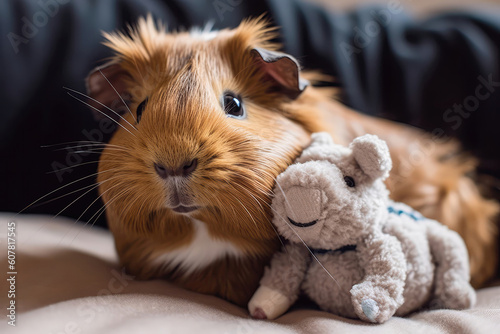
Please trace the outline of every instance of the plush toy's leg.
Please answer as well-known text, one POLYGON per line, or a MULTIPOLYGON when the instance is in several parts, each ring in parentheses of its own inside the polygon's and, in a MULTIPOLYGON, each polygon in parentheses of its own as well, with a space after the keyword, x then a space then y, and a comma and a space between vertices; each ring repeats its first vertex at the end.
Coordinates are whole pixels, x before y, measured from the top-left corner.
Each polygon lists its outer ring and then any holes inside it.
POLYGON ((273 319, 283 314, 296 300, 299 294, 301 285, 307 269, 309 257, 308 250, 301 244, 287 244, 284 251, 282 251, 274 254, 269 267, 265 268, 265 273, 263 277, 260 281, 261 285, 249 302, 248 307, 251 316, 258 319, 273 319))
POLYGON ((256 319, 268 319, 272 320, 278 317, 287 311, 290 306, 292 305, 293 301, 278 290, 272 289, 266 286, 261 285, 255 293, 248 304, 248 308, 251 316, 256 319))
POLYGON ((359 259, 361 266, 365 271, 365 276, 362 282, 354 286, 351 290, 352 301, 356 314, 363 320, 373 322, 382 323, 388 320, 404 302, 403 294, 406 277, 406 260, 399 241, 395 237, 385 234, 374 234, 370 239, 366 240, 357 248, 359 259))
POLYGON ((425 222, 427 225, 427 234, 432 254, 436 263, 434 296, 429 305, 432 308, 440 308, 463 309, 469 308, 474 305, 476 298, 475 292, 469 283, 470 279, 468 257, 466 247, 460 236, 455 232, 448 229, 437 222, 429 220, 425 222))

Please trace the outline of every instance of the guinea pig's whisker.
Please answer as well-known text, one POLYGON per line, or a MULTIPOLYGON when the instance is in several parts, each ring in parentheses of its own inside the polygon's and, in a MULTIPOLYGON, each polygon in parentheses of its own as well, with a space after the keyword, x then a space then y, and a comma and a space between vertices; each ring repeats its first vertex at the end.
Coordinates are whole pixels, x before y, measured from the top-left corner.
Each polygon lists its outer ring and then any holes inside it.
MULTIPOLYGON (((266 175, 275 181, 276 177, 276 176, 271 174, 271 173, 264 169, 258 168, 257 169, 256 167, 255 172, 261 173, 266 175)), ((267 164, 267 161, 260 161, 260 165, 262 165, 268 167, 270 168, 268 169, 275 169, 276 167, 277 166, 267 164)))
POLYGON ((249 195, 251 196, 260 207, 262 211, 263 212, 264 212, 264 208, 263 208, 261 203, 256 199, 256 197, 249 192, 248 189, 247 189, 241 185, 237 183, 235 183, 233 184, 238 186, 249 195))
MULTIPOLYGON (((77 219, 75 222, 80 220, 82 217, 93 204, 101 198, 103 194, 104 194, 109 190, 120 184, 118 184, 116 185, 111 187, 105 191, 95 199, 94 200, 82 213, 77 219)), ((112 177, 98 183, 97 184, 94 188, 95 189, 103 184, 116 178, 120 176, 121 175, 116 175, 112 177)))
MULTIPOLYGON (((74 151, 70 153, 75 154, 95 154, 99 155, 102 154, 102 151, 98 150, 80 150, 78 151, 74 151)), ((122 158, 124 154, 125 155, 127 155, 130 153, 127 151, 119 151, 117 154, 117 152, 112 150, 108 150, 107 153, 108 156, 118 157, 122 158)), ((110 161, 112 160, 108 160, 106 161, 110 161)))
MULTIPOLYGON (((283 247, 284 251, 288 253, 288 251, 285 246, 284 242, 282 240, 281 235, 280 237, 279 233, 274 225, 271 221, 268 221, 269 225, 270 224, 278 238, 278 239, 283 247)), ((275 211, 269 203, 264 203, 269 206, 272 211, 275 211)))
POLYGON ((275 212, 288 226, 299 239, 302 243, 304 245, 315 260, 329 276, 337 285, 342 291, 342 287, 339 284, 338 282, 333 276, 319 260, 314 253, 310 248, 295 230, 290 223, 277 212, 273 209, 275 212))
MULTIPOLYGON (((71 192, 62 196, 60 196, 54 199, 49 200, 40 204, 41 205, 48 203, 61 198, 69 195, 73 193, 81 191, 90 187, 94 187, 95 185, 96 184, 92 184, 87 186, 71 192)), ((51 222, 51 220, 45 220, 36 230, 36 231, 29 236, 27 238, 27 242, 29 242, 33 236, 39 235, 38 234, 40 230, 41 230, 51 222)))
POLYGON ((253 185, 257 185, 256 189, 264 195, 267 196, 269 196, 269 192, 268 192, 262 189, 266 189, 265 185, 261 183, 257 180, 250 178, 250 177, 243 174, 240 174, 236 173, 238 176, 249 181, 249 182, 255 184, 253 185))
MULTIPOLYGON (((258 226, 249 210, 247 208, 238 198, 235 194, 233 197, 239 204, 240 204, 242 208, 246 211, 253 222, 256 228, 258 228, 258 226)), ((225 181, 228 185, 234 189, 229 182, 230 181, 225 180, 225 181)), ((247 189, 246 191, 248 191, 247 189)))
MULTIPOLYGON (((85 153, 101 153, 104 148, 91 148, 87 149, 83 149, 71 152, 72 153, 78 154, 85 153)), ((110 147, 112 148, 106 148, 106 150, 111 151, 129 152, 128 150, 122 149, 114 148, 110 147)))
POLYGON ((100 160, 94 160, 96 161, 91 161, 78 164, 69 166, 55 170, 46 172, 46 174, 51 174, 59 172, 64 170, 71 169, 75 167, 77 167, 94 163, 99 163, 100 160))
POLYGON ((60 151, 73 149, 77 148, 86 149, 99 149, 101 150, 106 148, 110 148, 124 150, 128 150, 128 149, 122 146, 107 144, 102 143, 104 144, 84 144, 72 146, 67 146, 62 148, 54 149, 54 151, 60 151))
MULTIPOLYGON (((275 233, 277 235, 278 239, 287 253, 288 253, 284 244, 278 232, 272 222, 271 222, 266 219, 266 220, 270 225, 275 233)), ((265 211, 262 205, 253 195, 249 193, 249 194, 255 201, 260 207, 263 213, 265 212, 265 211)), ((269 203, 263 202, 267 205, 272 209, 271 205, 269 203)), ((236 184, 239 186, 245 190, 242 185, 236 184)))
MULTIPOLYGON (((323 265, 317 258, 315 255, 292 226, 289 222, 275 211, 279 216, 289 227, 293 232, 300 240, 303 244, 308 250, 313 257, 327 273, 335 282, 339 287, 340 288, 341 288, 337 281, 335 279, 331 274, 323 265)), ((278 181, 276 179, 276 184, 279 188, 281 192, 284 197, 286 202, 294 215, 293 209, 286 196, 284 191, 278 181)))
MULTIPOLYGON (((82 197, 89 192, 97 188, 102 184, 119 176, 115 176, 110 178, 100 182, 100 183, 88 185, 78 189, 65 194, 57 197, 38 204, 36 205, 38 206, 46 204, 57 200, 68 196, 75 193, 82 191, 91 187, 93 187, 92 188, 81 196, 82 197)), ((81 218, 80 216, 78 220, 81 218)))
MULTIPOLYGON (((91 207, 108 191, 114 188, 120 184, 116 184, 105 191, 92 201, 87 207, 73 223, 72 227, 67 231, 61 239, 59 243, 61 243, 69 232, 74 228, 76 224, 91 207)), ((98 187, 104 183, 111 180, 113 178, 111 178, 101 182, 96 185, 95 185, 94 189, 98 187)), ((83 228, 87 225, 87 221, 82 227, 83 228)), ((80 233, 79 231, 75 237, 80 233)), ((71 242, 75 241, 73 239, 71 242)))
MULTIPOLYGON (((274 176, 266 170, 264 169, 258 168, 254 169, 260 173, 265 174, 270 177, 274 180, 275 178, 275 176, 274 176)), ((272 167, 268 165, 266 161, 260 161, 259 165, 263 165, 267 167, 272 167)))
MULTIPOLYGON (((226 183, 231 187, 234 189, 234 185, 236 185, 240 187, 244 192, 252 197, 261 208, 263 210, 264 210, 262 206, 258 200, 250 193, 248 189, 244 187, 241 184, 237 183, 230 184, 226 179, 226 183)), ((262 185, 260 183, 256 182, 248 177, 242 174, 238 174, 238 177, 244 178, 252 182, 254 182, 258 185, 262 185)), ((255 189, 259 191, 261 191, 260 190, 257 186, 255 189)))
POLYGON ((256 228, 258 228, 258 226, 256 222, 251 214, 243 203, 236 197, 234 197, 240 204, 245 210, 246 211, 253 222, 256 228))
MULTIPOLYGON (((82 166, 94 163, 99 163, 100 161, 101 160, 97 160, 95 161, 91 161, 78 164, 65 167, 54 171, 50 171, 46 172, 46 174, 50 174, 59 172, 65 170, 71 169, 73 168, 82 166)), ((123 161, 115 160, 109 160, 108 158, 107 162, 121 163, 123 161)), ((88 152, 91 153, 96 153, 94 152, 88 152)))
MULTIPOLYGON (((69 207, 76 202, 81 198, 91 191, 98 187, 101 184, 97 184, 96 186, 89 190, 84 193, 74 200, 60 211, 52 218, 56 218, 58 216, 69 207)), ((116 175, 116 176, 106 179, 108 180, 102 181, 105 182, 111 180, 119 176, 120 175, 116 175)))
POLYGON ((106 143, 105 142, 105 146, 108 147, 114 147, 128 150, 129 148, 119 145, 112 144, 106 143))
MULTIPOLYGON (((54 151, 61 151, 75 149, 79 149, 78 151, 85 150, 90 150, 92 149, 97 150, 101 150, 105 148, 105 146, 101 147, 88 146, 84 146, 78 145, 80 146, 70 146, 53 150, 54 151)), ((78 152, 76 151, 74 151, 70 153, 78 152)))
MULTIPOLYGON (((247 192, 247 194, 251 196, 251 197, 257 204, 260 208, 260 211, 265 214, 265 210, 261 203, 258 199, 242 186, 238 184, 235 184, 239 186, 243 189, 243 190, 247 192)), ((256 227, 258 226, 255 223, 256 227)))
MULTIPOLYGON (((99 214, 94 220, 94 222, 89 226, 93 227, 100 217, 105 211, 109 204, 110 204, 119 196, 124 193, 127 189, 124 189, 123 191, 113 197, 111 201, 107 203, 104 203, 89 219, 82 227, 82 228, 73 238, 70 243, 71 244, 81 232, 92 220, 97 214, 99 214)), ((116 184, 105 191, 99 196, 94 201, 86 210, 89 208, 107 192, 115 187, 120 185, 121 184, 116 184)))
MULTIPOLYGON (((103 152, 99 151, 92 151, 84 150, 81 150, 72 152, 74 154, 100 154, 103 152)), ((110 154, 109 152, 108 154, 110 154)))
MULTIPOLYGON (((93 224, 92 222, 91 227, 93 227, 100 217, 111 204, 118 198, 126 193, 128 189, 125 189, 113 197, 110 201, 106 202, 99 211, 101 211, 101 213, 95 218, 93 224)), ((89 219, 89 221, 90 223, 93 217, 93 216, 89 219)), ((105 194, 103 193, 100 197, 105 194)), ((86 225, 89 223, 85 224, 86 225)), ((97 215, 97 212, 96 213, 97 215)))
MULTIPOLYGON (((139 207, 139 208, 135 214, 138 216, 141 216, 142 209, 144 205, 144 203, 145 205, 147 201, 148 203, 148 199, 146 198, 144 198, 144 199, 139 207)), ((145 211, 148 212, 148 210, 145 211)))
MULTIPOLYGON (((224 209, 228 206, 230 207, 233 212, 233 216, 237 216, 235 209, 231 202, 223 202, 218 198, 214 196, 206 196, 205 194, 204 198, 208 197, 207 199, 212 203, 219 208, 224 209), (215 203, 212 202, 216 201, 215 202, 215 203)), ((208 194, 212 194, 217 193, 217 189, 205 183, 206 184, 201 184, 198 186, 209 189, 208 194)), ((227 181, 225 182, 230 186, 231 186, 227 181)), ((216 182, 213 180, 212 180, 212 181, 216 182)))
MULTIPOLYGON (((118 116, 122 119, 132 127, 136 130, 137 130, 137 128, 126 120, 118 113, 109 107, 105 105, 99 101, 85 94, 75 90, 67 87, 63 87, 63 88, 75 93, 76 93, 89 99, 99 104, 112 112, 118 116)), ((129 111, 130 113, 130 109, 128 109, 128 106, 124 103, 127 108, 129 111)), ((131 114, 134 119, 135 120, 134 116, 131 114)), ((123 98, 122 101, 123 103, 123 98)))
POLYGON ((120 151, 129 152, 130 150, 125 148, 109 147, 97 147, 95 148, 84 149, 87 150, 102 150, 104 149, 112 151, 120 151))
POLYGON ((48 200, 40 203, 38 203, 35 205, 33 206, 36 207, 41 206, 52 202, 62 198, 66 197, 70 195, 84 190, 90 187, 92 187, 96 185, 92 184, 80 188, 78 189, 65 194, 48 200))
MULTIPOLYGON (((130 201, 129 205, 124 209, 123 210, 125 216, 128 214, 133 207, 133 205, 137 203, 141 197, 136 197, 134 200, 130 201)), ((140 211, 142 208, 142 207, 147 200, 144 200, 141 205, 138 211, 136 211, 133 213, 135 217, 139 217, 140 215, 140 211)))
MULTIPOLYGON (((104 212, 109 206, 112 202, 124 193, 126 192, 126 188, 119 193, 114 196, 111 200, 103 204, 89 219, 84 225, 85 228, 90 222, 92 227, 99 218, 102 212, 104 212), (91 223, 93 219, 94 219, 94 221, 95 222, 91 223), (96 214, 97 215, 99 216, 96 217, 96 214)), ((104 192, 98 197, 100 198, 106 193, 104 192)), ((117 185, 114 186, 118 186, 118 183, 117 185)), ((107 190, 111 190, 111 187, 110 189, 107 190)))
MULTIPOLYGON (((94 183, 92 184, 81 188, 66 194, 50 200, 43 203, 42 204, 51 202, 52 201, 62 198, 77 192, 81 191, 90 187, 92 187, 87 193, 95 189, 101 184, 109 180, 110 179, 98 183, 94 183)), ((47 225, 51 221, 47 221, 40 225, 40 227, 31 235, 37 235, 39 231, 47 225)), ((28 237, 28 240, 30 240, 30 237, 28 237)))
POLYGON ((69 141, 71 142, 55 143, 57 144, 42 145, 39 147, 44 148, 50 148, 52 147, 66 145, 71 144, 88 143, 89 145, 94 144, 101 144, 106 145, 106 143, 105 142, 95 141, 69 141))
MULTIPOLYGON (((229 207, 230 207, 232 211, 234 216, 238 215, 236 213, 236 211, 234 205, 233 206, 230 202, 229 207)), ((220 201, 218 200, 217 202, 219 203, 219 208, 220 206, 220 201)))
MULTIPOLYGON (((137 119, 136 119, 128 106, 124 100, 115 88, 104 74, 99 68, 99 70, 100 74, 103 76, 108 83, 113 89, 120 99, 125 106, 136 123, 137 123, 137 119)), ((137 128, 136 129, 137 131, 137 128)))
POLYGON ((276 152, 271 152, 267 150, 264 152, 267 158, 268 156, 273 157, 274 157, 278 159, 283 159, 284 154, 280 155, 275 153, 276 152))
POLYGON ((118 167, 116 168, 110 169, 94 173, 86 176, 62 186, 44 195, 31 203, 16 214, 17 215, 21 214, 24 211, 48 196, 58 191, 78 182, 88 178, 93 177, 102 173, 113 171, 119 169, 118 167))
MULTIPOLYGON (((102 114, 120 126, 126 131, 135 137, 137 137, 131 131, 126 128, 121 124, 110 116, 101 111, 95 107, 84 101, 80 99, 68 92, 67 94, 75 99, 80 102, 93 109, 102 114)), ((115 113, 123 119, 123 117, 117 113, 115 111, 115 113)), ((129 124, 131 124, 126 121, 126 120, 124 121, 128 123, 129 124)))
POLYGON ((279 188, 288 206, 291 210, 294 216, 296 216, 293 208, 289 202, 286 196, 286 195, 278 181, 276 179, 276 184, 279 188))

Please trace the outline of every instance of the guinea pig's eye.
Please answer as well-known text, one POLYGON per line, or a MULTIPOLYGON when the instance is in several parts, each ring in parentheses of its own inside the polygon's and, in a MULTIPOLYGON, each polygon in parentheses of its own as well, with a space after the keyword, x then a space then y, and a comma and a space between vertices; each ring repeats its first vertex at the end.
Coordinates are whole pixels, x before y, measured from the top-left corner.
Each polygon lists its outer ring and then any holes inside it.
POLYGON ((345 181, 347 186, 350 187, 355 187, 355 182, 353 178, 349 176, 345 176, 344 178, 344 182, 345 181))
POLYGON ((139 104, 136 111, 136 119, 137 123, 139 123, 142 116, 142 114, 146 105, 148 101, 148 98, 147 98, 139 104))
POLYGON ((244 108, 241 97, 231 92, 225 92, 222 99, 222 105, 226 114, 230 117, 241 119, 245 118, 246 116, 245 108, 244 108))

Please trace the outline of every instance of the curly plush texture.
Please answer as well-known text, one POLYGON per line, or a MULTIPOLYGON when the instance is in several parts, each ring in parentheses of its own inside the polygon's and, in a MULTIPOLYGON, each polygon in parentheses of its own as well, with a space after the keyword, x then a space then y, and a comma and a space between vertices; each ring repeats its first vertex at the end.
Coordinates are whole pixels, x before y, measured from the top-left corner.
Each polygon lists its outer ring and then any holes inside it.
POLYGON ((459 235, 436 221, 425 218, 407 205, 391 201, 383 180, 388 177, 392 163, 386 143, 373 135, 366 135, 356 138, 348 148, 335 144, 327 133, 312 134, 312 143, 288 169, 278 176, 272 205, 275 213, 273 223, 280 234, 287 242, 282 251, 275 254, 261 281, 261 285, 249 303, 249 310, 253 317, 272 319, 281 315, 293 304, 302 291, 324 310, 343 316, 382 324, 394 315, 402 316, 423 308, 440 308, 463 309, 471 307, 475 302, 475 292, 470 283, 468 256, 464 242, 459 235))

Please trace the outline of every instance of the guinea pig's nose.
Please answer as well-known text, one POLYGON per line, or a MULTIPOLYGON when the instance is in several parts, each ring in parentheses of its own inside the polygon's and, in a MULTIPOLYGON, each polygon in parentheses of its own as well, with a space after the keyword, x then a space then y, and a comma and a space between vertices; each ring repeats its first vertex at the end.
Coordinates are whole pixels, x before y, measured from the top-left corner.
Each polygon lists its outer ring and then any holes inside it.
POLYGON ((197 167, 197 159, 194 159, 190 161, 185 163, 182 167, 181 169, 182 176, 189 176, 197 167))
POLYGON ((155 163, 154 166, 156 172, 160 177, 165 179, 172 176, 179 176, 186 177, 190 175, 197 167, 197 159, 193 159, 184 163, 179 167, 175 169, 169 168, 164 165, 160 163, 155 163))

